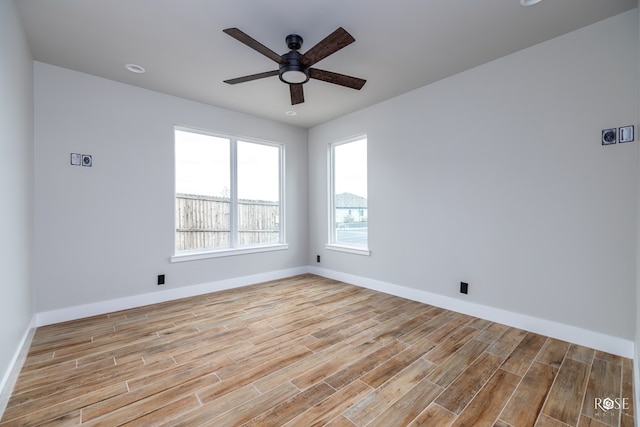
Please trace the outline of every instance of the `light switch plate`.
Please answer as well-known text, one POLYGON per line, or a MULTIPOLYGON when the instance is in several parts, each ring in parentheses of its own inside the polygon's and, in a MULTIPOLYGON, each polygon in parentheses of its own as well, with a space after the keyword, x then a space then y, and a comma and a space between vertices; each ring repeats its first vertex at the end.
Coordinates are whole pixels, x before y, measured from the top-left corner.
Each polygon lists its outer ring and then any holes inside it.
POLYGON ((634 126, 627 126, 623 127, 618 128, 618 139, 620 143, 630 142, 634 141, 634 126))
POLYGON ((78 166, 82 165, 81 164, 81 154, 77 153, 71 153, 70 157, 70 161, 71 165, 78 166))

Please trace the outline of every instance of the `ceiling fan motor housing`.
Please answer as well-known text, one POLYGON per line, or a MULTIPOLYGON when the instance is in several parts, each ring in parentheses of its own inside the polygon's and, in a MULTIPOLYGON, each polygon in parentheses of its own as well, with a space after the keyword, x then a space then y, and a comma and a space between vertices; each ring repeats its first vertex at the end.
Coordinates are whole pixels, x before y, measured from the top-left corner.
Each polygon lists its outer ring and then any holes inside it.
MULTIPOLYGON (((290 84, 302 84, 307 82, 309 78, 308 68, 302 64, 299 60, 302 55, 295 50, 292 50, 283 56, 285 62, 279 66, 279 77, 282 82, 290 84)), ((288 42, 290 38, 294 35, 286 37, 288 42)), ((300 37, 300 44, 302 40, 300 37)))

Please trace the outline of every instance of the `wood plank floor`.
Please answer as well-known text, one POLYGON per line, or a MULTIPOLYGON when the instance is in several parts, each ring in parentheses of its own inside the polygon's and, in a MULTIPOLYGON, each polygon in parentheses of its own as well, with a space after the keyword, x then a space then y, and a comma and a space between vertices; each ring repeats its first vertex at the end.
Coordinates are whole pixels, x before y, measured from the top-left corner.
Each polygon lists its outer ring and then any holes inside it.
POLYGON ((426 426, 567 427, 633 426, 632 361, 624 358, 495 323, 316 276, 306 275, 39 328, 0 425, 2 426, 61 425, 117 426, 121 425, 168 426, 426 426), (618 409, 614 402, 628 402, 629 409, 618 409))

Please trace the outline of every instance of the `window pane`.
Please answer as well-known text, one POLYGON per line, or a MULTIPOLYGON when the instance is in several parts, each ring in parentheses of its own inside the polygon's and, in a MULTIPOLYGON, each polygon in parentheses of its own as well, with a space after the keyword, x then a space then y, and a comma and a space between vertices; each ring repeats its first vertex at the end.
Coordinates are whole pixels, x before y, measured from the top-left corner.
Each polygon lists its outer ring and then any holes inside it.
POLYGON ((268 243, 276 243, 280 241, 280 148, 276 146, 238 141, 237 146, 238 216, 238 245, 252 245, 268 243))
POLYGON ((368 247, 367 192, 367 139, 363 139, 333 146, 334 198, 334 225, 335 229, 334 242, 352 246, 368 247))
POLYGON ((176 187, 176 251, 186 251, 230 247, 230 139, 177 130, 175 134, 176 187))

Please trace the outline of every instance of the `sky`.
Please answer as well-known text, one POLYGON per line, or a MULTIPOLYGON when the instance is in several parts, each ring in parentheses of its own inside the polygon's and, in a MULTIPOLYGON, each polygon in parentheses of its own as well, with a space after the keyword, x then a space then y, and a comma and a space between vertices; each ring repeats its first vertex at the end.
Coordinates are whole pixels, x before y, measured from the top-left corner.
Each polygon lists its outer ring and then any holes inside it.
MULTIPOLYGON (((231 186, 230 149, 230 140, 226 138, 186 131, 176 130, 176 192, 191 194, 228 197, 231 186)), ((238 161, 238 199, 279 201, 279 154, 277 146, 238 141, 237 145, 238 161)), ((334 169, 336 194, 347 192, 367 198, 367 140, 366 138, 334 146, 335 162, 334 169)))
MULTIPOLYGON (((191 194, 228 197, 231 186, 230 149, 230 140, 227 138, 176 130, 176 192, 191 194)), ((250 143, 239 140, 237 144, 238 162, 238 197, 242 199, 279 201, 279 151, 277 146, 250 143)))
POLYGON ((335 166, 334 164, 335 184, 335 193, 339 194, 347 192, 366 198, 367 198, 367 139, 362 139, 348 143, 334 146, 335 166))

